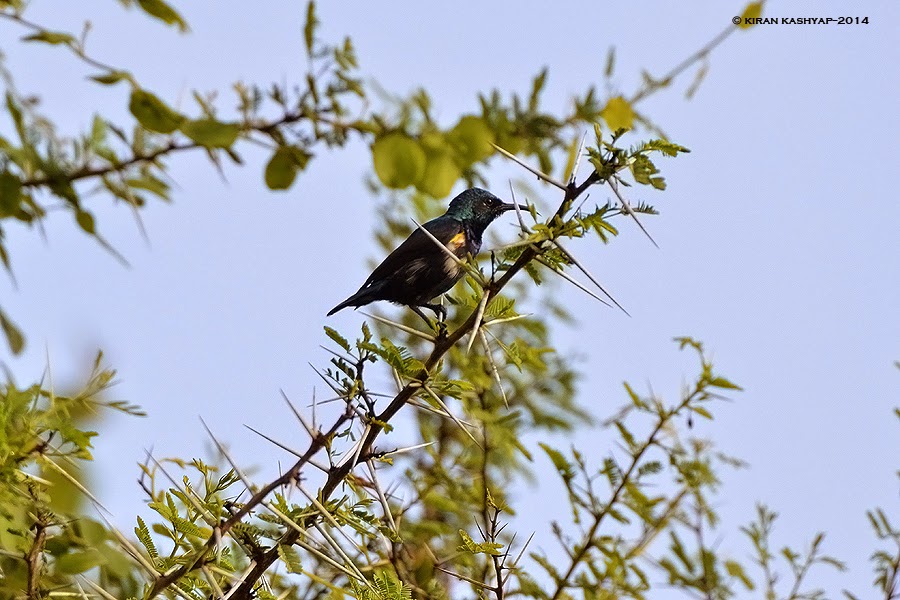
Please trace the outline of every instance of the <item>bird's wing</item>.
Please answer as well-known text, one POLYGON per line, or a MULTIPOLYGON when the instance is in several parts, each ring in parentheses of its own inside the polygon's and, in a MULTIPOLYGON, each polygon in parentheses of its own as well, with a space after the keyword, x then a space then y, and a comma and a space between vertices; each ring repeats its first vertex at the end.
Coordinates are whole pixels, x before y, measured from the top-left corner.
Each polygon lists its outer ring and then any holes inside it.
MULTIPOLYGON (((443 257, 444 253, 421 229, 416 228, 407 239, 403 242, 382 261, 365 282, 363 289, 375 282, 389 278, 400 269, 417 259, 423 264, 428 264, 443 257)), ((423 227, 438 240, 445 244, 464 231, 462 223, 452 217, 442 216, 425 223, 423 227)))

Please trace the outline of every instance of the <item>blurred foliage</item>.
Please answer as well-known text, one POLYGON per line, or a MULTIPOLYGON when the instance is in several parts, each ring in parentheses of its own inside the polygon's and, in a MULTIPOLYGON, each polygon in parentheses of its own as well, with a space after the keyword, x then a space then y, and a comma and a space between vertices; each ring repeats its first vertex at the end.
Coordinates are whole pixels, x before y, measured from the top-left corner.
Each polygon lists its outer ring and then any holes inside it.
POLYGON ((57 394, 50 386, 34 385, 21 389, 10 381, 0 388, 0 549, 0 598, 20 597, 24 593, 36 597, 58 587, 70 587, 73 575, 94 569, 111 592, 134 594, 139 590, 132 564, 123 556, 117 539, 105 522, 84 515, 84 501, 89 498, 88 481, 83 467, 92 460, 92 440, 98 433, 84 428, 97 418, 99 410, 111 409, 138 416, 144 415, 137 407, 121 401, 105 400, 106 391, 114 382, 115 372, 102 367, 102 355, 98 354, 88 380, 80 390, 70 395, 57 394))
MULTIPOLYGON (((71 139, 59 134, 34 97, 17 90, 7 72, 5 110, 15 135, 0 138, 0 258, 11 274, 14 260, 3 242, 3 228, 17 222, 35 228, 59 209, 112 253, 84 199, 98 193, 139 213, 148 202, 172 199, 166 161, 192 151, 205 153, 215 169, 227 162, 242 165, 242 148, 263 145, 270 153, 260 175, 268 190, 288 190, 322 151, 358 139, 371 146, 373 174, 368 183, 380 200, 377 239, 387 251, 412 232, 411 224, 443 212, 446 197, 459 183, 487 185, 491 161, 515 157, 539 181, 514 184, 530 210, 517 212, 518 236, 489 255, 466 259, 467 277, 445 297, 451 309, 445 326, 426 326, 406 310, 399 322, 376 312, 354 337, 326 326, 331 361, 317 372, 334 396, 318 400, 310 413, 289 404, 310 441, 302 451, 273 440, 298 460, 265 486, 253 483, 215 437, 220 461, 147 458, 140 474, 148 511, 127 534, 113 527, 91 492, 87 470, 94 436, 89 419, 100 407, 141 415, 134 405, 104 399, 114 376, 98 356, 84 390, 67 396, 56 394, 48 380, 21 390, 11 382, 0 388, 0 598, 263 598, 392 600, 519 596, 545 600, 646 598, 664 586, 686 597, 722 599, 751 594, 788 599, 825 597, 808 581, 818 567, 845 568, 824 550, 821 533, 804 549, 771 547, 776 514, 760 504, 755 520, 743 528, 752 562, 716 548, 725 529, 716 512, 721 470, 743 465, 692 434, 693 419, 713 419, 718 401, 741 388, 717 372, 700 342, 686 337, 675 340, 699 362, 678 398, 667 400, 625 384, 622 408, 599 415, 579 407, 577 361, 554 350, 554 328, 573 319, 551 282, 567 282, 614 308, 619 306, 569 248, 609 244, 633 222, 650 237, 640 220, 659 213, 654 206, 628 197, 667 189, 659 165, 689 150, 669 140, 640 104, 690 69, 696 73, 685 94, 692 97, 708 70, 708 55, 739 27, 729 27, 661 78, 645 73, 640 87, 630 94, 613 86, 615 51, 609 50, 603 84, 590 84, 560 113, 542 107, 549 71, 538 72, 524 94, 493 90, 478 95, 476 108, 442 126, 425 89, 374 107, 350 38, 333 44, 320 39, 315 4, 308 4, 303 32, 308 69, 300 86, 235 83, 232 107, 223 109, 216 94, 193 93, 195 107, 178 111, 121 65, 108 64, 88 52, 86 34, 69 34, 31 22, 23 1, 0 0, 0 17, 23 30, 23 42, 55 45, 90 67, 97 86, 127 85, 132 122, 122 124, 94 114, 90 130, 71 139), (527 479, 536 460, 548 460, 559 479, 562 498, 543 515, 557 550, 511 530, 517 498, 508 492, 527 479), (402 409, 415 415, 410 446, 398 448, 391 420, 402 409), (559 448, 550 441, 588 427, 599 442, 590 448, 559 448), (616 201, 585 207, 586 192, 594 185, 608 186, 616 201)), ((891 545, 874 552, 875 588, 883 599, 898 598, 900 535, 884 509, 868 514, 879 543, 891 545)), ((183 33, 190 29, 177 9, 163 0, 119 0, 183 33)), ((2 309, 0 324, 12 352, 22 352, 26 338, 2 309)), ((752 3, 742 14, 761 15, 762 3, 752 3)), ((533 533, 546 543, 547 529, 533 533)))

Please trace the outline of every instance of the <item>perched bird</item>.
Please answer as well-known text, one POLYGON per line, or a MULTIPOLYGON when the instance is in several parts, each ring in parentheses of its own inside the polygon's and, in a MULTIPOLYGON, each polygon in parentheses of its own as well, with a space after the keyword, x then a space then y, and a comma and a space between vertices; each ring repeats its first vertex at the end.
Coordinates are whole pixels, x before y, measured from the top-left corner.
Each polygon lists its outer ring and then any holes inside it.
MULTIPOLYGON (((381 299, 409 307, 427 321, 420 308, 428 308, 439 316, 446 313, 443 307, 430 301, 451 289, 464 274, 464 269, 418 227, 410 236, 382 261, 357 292, 331 310, 329 316, 347 307, 360 307, 381 299)), ((425 223, 423 227, 460 259, 469 254, 476 256, 481 249, 483 233, 490 223, 507 211, 515 209, 515 205, 506 203, 487 191, 479 188, 472 188, 462 192, 452 200, 446 213, 425 223)))

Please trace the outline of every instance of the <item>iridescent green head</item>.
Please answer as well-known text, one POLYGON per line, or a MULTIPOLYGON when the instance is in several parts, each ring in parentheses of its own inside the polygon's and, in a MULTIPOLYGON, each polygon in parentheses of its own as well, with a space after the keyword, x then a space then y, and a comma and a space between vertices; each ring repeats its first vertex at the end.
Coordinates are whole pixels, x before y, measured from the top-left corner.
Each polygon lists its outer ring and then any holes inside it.
MULTIPOLYGON (((467 223, 480 233, 494 220, 502 214, 515 208, 515 204, 505 203, 499 198, 482 188, 471 188, 462 192, 451 201, 446 215, 467 223)), ((524 210, 529 210, 525 206, 519 206, 524 210)))

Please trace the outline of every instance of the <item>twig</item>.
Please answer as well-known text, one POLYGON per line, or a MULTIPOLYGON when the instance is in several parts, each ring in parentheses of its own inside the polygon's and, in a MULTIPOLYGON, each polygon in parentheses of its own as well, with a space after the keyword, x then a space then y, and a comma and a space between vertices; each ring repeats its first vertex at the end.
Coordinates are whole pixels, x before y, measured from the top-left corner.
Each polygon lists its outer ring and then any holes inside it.
POLYGON ((515 162, 542 180, 566 192, 567 188, 564 184, 557 181, 550 176, 532 167, 518 158, 518 157, 501 147, 493 143, 490 144, 505 157, 515 162))
POLYGON ((514 560, 511 566, 507 569, 508 573, 504 579, 503 583, 504 587, 506 583, 514 570, 517 566, 534 537, 536 532, 532 532, 528 539, 514 560))
MULTIPOLYGON (((301 453, 264 434, 252 427, 245 424, 244 427, 245 427, 259 436, 282 449, 297 457, 302 457, 301 453)), ((325 473, 329 472, 327 468, 317 463, 316 461, 310 460, 308 463, 325 473)))
POLYGON ((214 576, 205 565, 201 567, 201 570, 204 574, 208 582, 213 589, 214 593, 214 597, 217 599, 221 599, 224 597, 224 593, 221 588, 216 581, 214 576))
POLYGON ((377 315, 367 313, 363 311, 358 311, 363 315, 370 318, 385 324, 392 326, 405 332, 430 342, 434 342, 435 338, 434 336, 423 332, 419 330, 377 315))
MULTIPOLYGON (((471 331, 476 320, 473 312, 459 328, 436 340, 430 353, 423 361, 420 371, 405 378, 406 383, 397 377, 398 392, 376 417, 373 425, 360 446, 359 459, 366 460, 379 436, 384 432, 384 427, 407 403, 416 406, 415 396, 424 382, 429 380, 449 350, 471 331)), ((308 449, 292 468, 283 475, 260 490, 222 526, 226 530, 242 519, 270 493, 287 482, 293 481, 311 457, 324 448, 327 440, 345 424, 351 415, 344 413, 327 433, 318 433, 313 436, 308 449)), ((252 596, 254 584, 278 558, 278 547, 272 547, 253 561, 240 580, 228 593, 237 600, 247 600, 252 596)), ((565 186, 528 166, 504 150, 497 150, 549 183, 564 191, 565 195, 553 218, 562 218, 573 202, 583 194, 590 186, 602 182, 595 171, 578 185, 565 186)), ((491 281, 484 293, 493 298, 522 270, 542 252, 532 244, 525 248, 516 260, 497 281, 491 281)), ((324 502, 334 494, 354 466, 349 461, 339 467, 332 467, 319 492, 319 496, 324 502)), ((163 576, 148 592, 149 597, 155 596, 196 567, 203 558, 202 550, 194 563, 182 565, 163 576)), ((300 538, 302 529, 291 529, 281 537, 280 544, 294 544, 300 538)), ((579 558, 565 576, 553 598, 557 600, 580 562, 579 558)), ((702 57, 725 38, 724 34, 697 54, 702 57)), ((581 548, 582 555, 590 550, 595 528, 581 548)), ((637 102, 655 90, 642 90, 632 98, 632 102, 637 102)), ((670 76, 674 76, 691 64, 690 59, 678 65, 670 76)), ((622 486, 618 487, 609 506, 615 503, 622 492, 622 486)), ((314 522, 316 517, 304 519, 304 525, 314 522)), ((490 589, 482 583, 472 580, 473 584, 490 589)), ((735 29, 730 28, 726 35, 735 29)))
POLYGON ((283 398, 295 416, 304 428, 311 439, 315 439, 316 435, 313 428, 308 424, 305 419, 289 399, 282 388, 280 392, 283 398))
POLYGON ((397 526, 395 522, 386 496, 381 486, 378 481, 375 467, 372 459, 368 459, 366 462, 371 478, 372 484, 377 494, 378 499, 382 506, 383 513, 391 528, 395 533, 399 534, 397 526))
POLYGON ((205 422, 201 416, 200 421, 207 433, 214 443, 219 451, 229 464, 235 473, 247 489, 248 491, 252 492, 256 486, 247 478, 227 451, 222 443, 220 443, 205 422))
POLYGON ((730 25, 721 32, 699 50, 679 63, 661 78, 655 80, 638 91, 629 99, 629 103, 633 105, 653 94, 659 89, 667 85, 685 70, 695 63, 706 58, 710 52, 723 42, 739 28, 730 25))
POLYGON ((241 586, 253 572, 257 565, 256 560, 251 560, 246 569, 228 591, 223 600, 228 600, 241 586))
POLYGON ((486 335, 483 330, 479 330, 479 336, 481 339, 483 347, 494 377, 504 402, 505 407, 509 409, 508 399, 501 380, 498 369, 495 363, 490 345, 486 335))
POLYGON ((430 446, 435 444, 437 442, 428 442, 420 444, 385 452, 379 456, 384 456, 395 455, 405 453, 421 448, 430 446))
POLYGON ((482 446, 474 436, 450 410, 440 397, 427 385, 422 387, 438 404, 451 418, 466 435, 480 448, 482 448, 482 446))
MULTIPOLYGON (((453 416, 439 409, 437 409, 427 404, 421 403, 411 398, 407 403, 411 406, 427 411, 449 420, 454 420, 453 416)), ((473 424, 462 419, 458 419, 459 422, 469 426, 474 426, 473 424)))
MULTIPOLYGON (((114 596, 98 585, 83 575, 79 575, 79 578, 85 583, 92 589, 106 600, 117 600, 114 596)), ((176 586, 176 593, 183 594, 176 586)))
POLYGON ((476 316, 466 349, 466 354, 468 355, 479 331, 484 315, 489 298, 488 294, 483 294, 476 311, 476 316))
POLYGON ((553 265, 541 256, 536 256, 534 260, 541 264, 567 281, 571 283, 592 297, 608 307, 612 307, 612 305, 607 302, 568 274, 563 270, 555 268, 553 265))
POLYGON ((448 570, 438 565, 434 565, 434 569, 435 568, 447 574, 464 581, 468 582, 481 588, 487 590, 493 591, 493 587, 488 585, 484 583, 471 578, 448 570))
POLYGON ((631 477, 639 465, 645 453, 657 443, 657 438, 674 416, 681 413, 694 399, 699 392, 699 387, 689 394, 673 409, 662 414, 642 445, 632 454, 630 463, 621 476, 618 484, 613 491, 608 501, 602 504, 603 508, 595 514, 591 525, 580 541, 575 547, 577 549, 571 557, 570 564, 562 577, 557 580, 555 590, 549 600, 559 600, 569 585, 570 580, 582 562, 594 546, 596 536, 604 520, 614 508, 625 489, 631 482, 631 477))
POLYGON ((597 280, 587 269, 581 262, 576 259, 574 255, 564 248, 559 241, 554 239, 552 242, 575 266, 597 286, 619 309, 627 315, 632 316, 613 298, 597 280))
POLYGON ((73 476, 45 455, 39 455, 40 458, 49 466, 59 473, 90 499, 94 505, 106 512, 108 514, 112 513, 83 485, 73 476))
POLYGON ((511 180, 509 180, 509 184, 512 201, 513 206, 520 226, 521 232, 526 235, 530 233, 529 228, 525 225, 521 209, 517 201, 515 194, 514 188, 511 180))
POLYGON ((582 134, 580 143, 569 179, 567 183, 572 186, 575 183, 581 160, 584 153, 584 149, 586 141, 587 131, 584 131, 582 134))
POLYGON ((533 313, 524 314, 516 315, 510 317, 506 317, 502 318, 492 319, 483 323, 483 327, 487 327, 492 325, 511 322, 525 318, 531 317, 533 313))
POLYGON ((624 210, 636 223, 642 231, 657 249, 659 246, 640 221, 628 202, 619 191, 615 176, 606 181, 621 203, 624 210))

